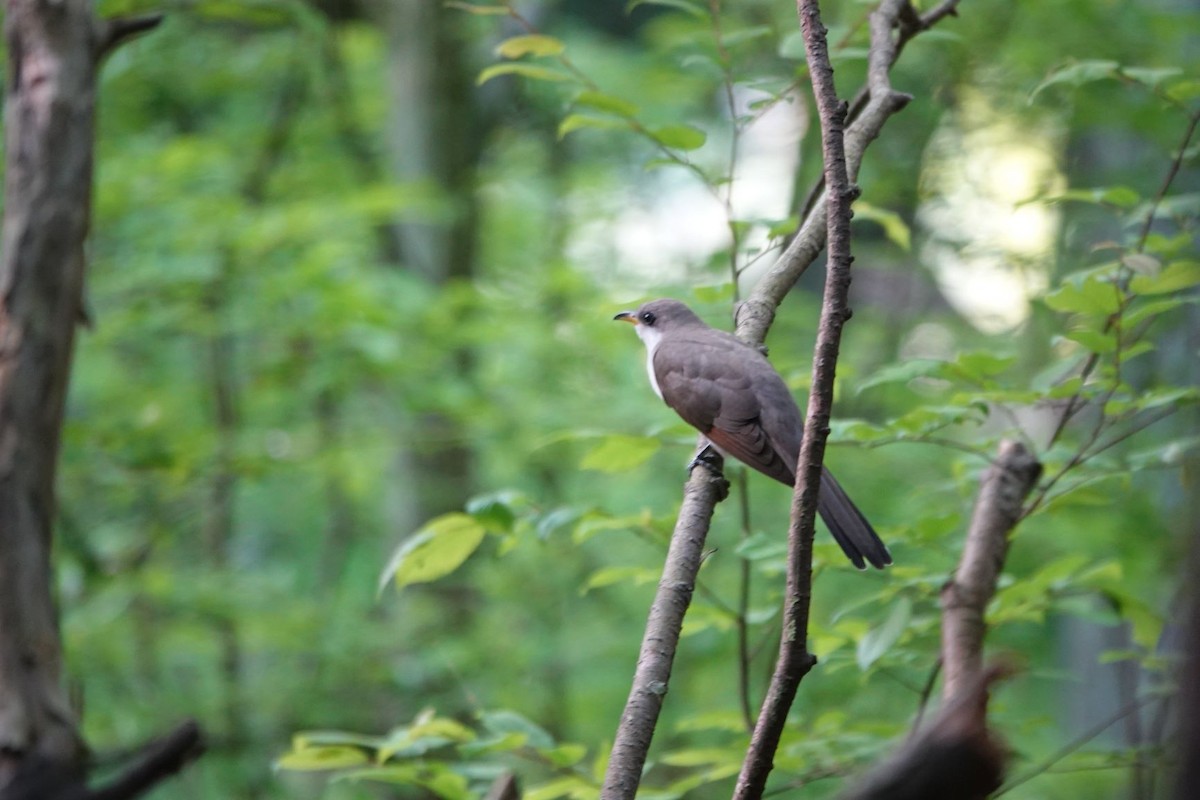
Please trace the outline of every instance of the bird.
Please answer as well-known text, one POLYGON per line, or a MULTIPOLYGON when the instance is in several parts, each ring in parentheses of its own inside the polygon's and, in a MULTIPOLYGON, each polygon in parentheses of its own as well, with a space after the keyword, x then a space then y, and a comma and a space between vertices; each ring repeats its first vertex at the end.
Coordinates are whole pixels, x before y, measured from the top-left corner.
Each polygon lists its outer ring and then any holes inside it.
MULTIPOLYGON (((794 487, 796 466, 803 434, 803 421, 799 408, 781 376, 761 351, 729 333, 709 326, 684 303, 670 298, 648 301, 633 311, 620 311, 612 319, 632 323, 647 352, 646 370, 654 392, 687 423, 697 429, 720 454, 734 457, 750 467, 786 485, 794 487)), ((880 570, 893 562, 890 553, 874 529, 827 468, 823 467, 818 499, 818 513, 849 560, 860 570, 868 563, 880 570)))

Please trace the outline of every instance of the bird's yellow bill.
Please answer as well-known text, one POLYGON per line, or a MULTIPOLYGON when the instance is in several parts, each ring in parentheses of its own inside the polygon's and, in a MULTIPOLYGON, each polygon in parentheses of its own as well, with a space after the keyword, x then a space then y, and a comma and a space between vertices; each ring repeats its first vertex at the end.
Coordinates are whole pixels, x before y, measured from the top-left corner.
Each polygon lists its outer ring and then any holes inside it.
POLYGON ((618 320, 630 323, 636 325, 638 321, 634 312, 630 311, 621 311, 613 317, 613 321, 618 320))

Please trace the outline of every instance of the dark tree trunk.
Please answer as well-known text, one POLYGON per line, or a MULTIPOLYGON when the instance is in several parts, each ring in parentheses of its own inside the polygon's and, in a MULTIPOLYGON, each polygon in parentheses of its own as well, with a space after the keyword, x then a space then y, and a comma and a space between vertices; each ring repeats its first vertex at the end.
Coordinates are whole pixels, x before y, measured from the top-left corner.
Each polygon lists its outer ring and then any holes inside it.
MULTIPOLYGON (((90 0, 7 0, 5 20, 8 66, 5 112, 6 160, 3 242, 0 252, 0 798, 88 798, 84 782, 87 751, 62 681, 63 664, 50 560, 55 509, 55 476, 75 328, 82 318, 82 292, 91 201, 96 74, 104 53, 131 35, 155 25, 158 19, 95 20, 90 0)), ((190 724, 106 789, 108 797, 132 797, 178 767, 197 750, 199 731, 190 724)))
POLYGON ((74 335, 82 306, 84 251, 91 201, 95 83, 95 30, 89 0, 69 0, 56 4, 35 0, 8 0, 5 27, 8 50, 5 207, 0 275, 0 786, 7 784, 27 759, 33 758, 78 768, 85 750, 61 680, 62 662, 57 617, 51 591, 50 553, 54 512, 55 473, 74 335))

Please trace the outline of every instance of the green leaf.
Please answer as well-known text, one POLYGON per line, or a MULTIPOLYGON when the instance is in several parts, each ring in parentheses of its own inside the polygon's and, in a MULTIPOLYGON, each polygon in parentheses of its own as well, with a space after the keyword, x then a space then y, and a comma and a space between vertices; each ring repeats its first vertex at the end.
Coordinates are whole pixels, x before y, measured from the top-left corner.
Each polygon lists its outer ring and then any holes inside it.
POLYGON ((859 219, 865 219, 879 224, 883 228, 886 238, 906 252, 911 251, 911 231, 900 215, 895 212, 875 206, 865 202, 858 202, 853 205, 854 218, 859 219))
POLYGON ((1044 296, 1043 300, 1048 307, 1056 311, 1103 315, 1107 316, 1116 312, 1120 306, 1121 298, 1120 290, 1113 284, 1093 275, 1079 280, 1069 280, 1044 296))
POLYGON ((610 473, 622 473, 635 469, 651 458, 661 447, 660 441, 652 437, 615 434, 604 438, 599 446, 590 451, 581 461, 581 468, 610 473))
POLYGON ((697 150, 706 143, 706 133, 692 126, 681 124, 665 125, 655 129, 650 132, 654 139, 664 146, 685 151, 697 150))
POLYGON ((1173 310, 1191 301, 1186 297, 1173 297, 1144 302, 1135 301, 1134 307, 1126 312, 1123 318, 1124 327, 1133 328, 1142 322, 1173 310))
POLYGON ((581 744, 564 744, 539 751, 552 765, 560 769, 572 767, 580 762, 587 755, 587 747, 581 744))
POLYGON ((911 619, 912 605, 908 597, 901 597, 894 605, 888 617, 880 626, 869 631, 859 640, 856 653, 857 664, 861 670, 866 670, 889 650, 899 639, 907 627, 911 619))
POLYGON ((916 378, 924 377, 945 378, 948 372, 948 363, 942 360, 930 359, 913 359, 906 361, 888 365, 878 370, 859 384, 855 393, 860 394, 869 388, 894 383, 907 383, 916 378))
POLYGON ((446 3, 446 7, 452 8, 476 15, 509 15, 511 12, 509 8, 505 6, 485 5, 476 5, 455 0, 446 3))
POLYGON ((1164 294, 1190 288, 1200 284, 1200 261, 1177 261, 1167 265, 1156 275, 1137 275, 1131 280, 1130 287, 1133 292, 1140 295, 1164 294))
POLYGON ((1104 355, 1115 352, 1117 347, 1115 332, 1107 334, 1091 329, 1077 329, 1066 333, 1063 338, 1076 342, 1091 352, 1104 355))
POLYGON ((582 777, 577 775, 572 775, 567 777, 553 778, 543 783, 529 787, 523 794, 523 800, 555 800, 560 797, 583 798, 599 797, 599 788, 582 777))
POLYGON ((496 46, 495 51, 498 56, 509 59, 516 59, 528 55, 539 57, 559 55, 566 50, 563 42, 553 37, 539 34, 529 34, 512 37, 503 41, 496 46))
POLYGON ((557 130, 557 135, 560 140, 573 131, 588 128, 605 130, 620 129, 628 129, 628 123, 618 119, 607 117, 600 117, 582 114, 570 114, 561 121, 557 130))
POLYGON ((1151 88, 1155 88, 1165 80, 1182 75, 1182 70, 1176 67, 1162 68, 1128 67, 1123 67, 1120 73, 1138 82, 1151 88))
POLYGON ((574 100, 575 105, 610 113, 627 118, 632 118, 639 112, 638 105, 619 97, 598 91, 586 90, 579 93, 574 100))
POLYGON ((1142 199, 1134 189, 1124 186, 1075 189, 1069 190, 1061 193, 1038 198, 1041 202, 1050 203, 1056 203, 1072 201, 1101 205, 1109 205, 1124 209, 1132 208, 1142 199))
POLYGON ((355 781, 366 780, 397 785, 415 786, 425 789, 446 800, 468 800, 472 797, 466 777, 455 772, 443 764, 431 762, 420 764, 395 764, 351 771, 340 776, 340 780, 355 781))
POLYGON ((1186 79, 1174 83, 1165 89, 1165 93, 1167 97, 1176 102, 1181 103, 1186 103, 1200 96, 1200 80, 1192 79, 1186 79))
POLYGON ((593 573, 580 589, 580 594, 586 594, 594 589, 601 588, 621 583, 627 583, 634 586, 640 586, 657 581, 660 575, 658 570, 649 568, 633 566, 618 566, 603 568, 593 573))
POLYGON ((660 6, 679 10, 700 19, 707 19, 709 15, 707 10, 701 5, 690 0, 631 0, 626 7, 626 14, 631 12, 638 7, 644 5, 660 6))
POLYGON ((484 711, 480 716, 481 723, 488 732, 494 735, 505 735, 515 733, 521 735, 528 745, 539 750, 546 750, 555 747, 555 741, 549 733, 535 723, 518 713, 510 710, 484 711))
POLYGON ((465 507, 466 511, 490 531, 500 533, 511 532, 517 516, 513 507, 516 503, 524 503, 524 496, 513 490, 502 490, 472 497, 468 500, 465 507))
POLYGON ((963 376, 978 382, 984 382, 1006 371, 1016 363, 1016 357, 1009 355, 996 355, 992 353, 983 351, 975 351, 959 354, 953 362, 963 376))
POLYGON ((370 762, 366 753, 360 749, 347 746, 324 746, 305 748, 289 752, 276 761, 276 766, 281 769, 300 771, 311 771, 341 769, 362 765, 370 762))
POLYGON ((1107 60, 1089 60, 1070 64, 1052 71, 1031 93, 1030 100, 1035 99, 1042 91, 1053 86, 1062 85, 1073 87, 1077 87, 1087 83, 1107 79, 1116 79, 1120 73, 1120 66, 1118 62, 1107 60))
POLYGON ((490 66, 481 71, 476 81, 477 85, 481 85, 492 79, 503 75, 514 74, 535 80, 554 81, 564 81, 569 80, 570 76, 558 71, 535 65, 522 62, 515 63, 503 63, 490 66))
POLYGON ((411 584, 433 581, 454 571, 478 548, 487 533, 485 527, 471 515, 455 512, 435 518, 407 539, 396 549, 382 575, 380 589, 393 577, 398 589, 411 584))

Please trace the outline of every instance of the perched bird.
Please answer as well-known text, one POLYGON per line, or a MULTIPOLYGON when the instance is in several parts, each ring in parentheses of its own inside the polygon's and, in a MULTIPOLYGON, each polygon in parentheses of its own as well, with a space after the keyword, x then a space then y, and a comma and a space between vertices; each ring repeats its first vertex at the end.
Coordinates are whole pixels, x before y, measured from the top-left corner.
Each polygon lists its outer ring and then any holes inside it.
MULTIPOLYGON (((647 370, 653 390, 688 423, 699 430, 717 450, 791 487, 804 429, 801 414, 784 381, 761 352, 727 332, 710 327, 681 302, 667 298, 647 302, 635 311, 621 311, 613 319, 633 323, 647 350, 647 370)), ((893 562, 885 545, 827 468, 823 469, 818 501, 819 514, 848 558, 861 570, 867 562, 880 569, 893 562)))

